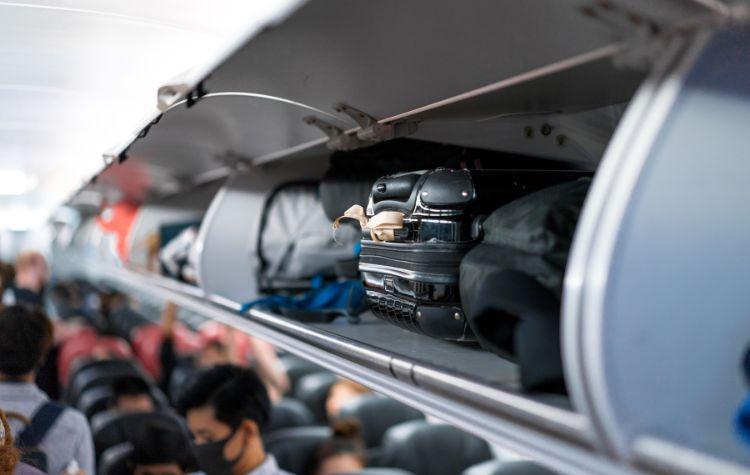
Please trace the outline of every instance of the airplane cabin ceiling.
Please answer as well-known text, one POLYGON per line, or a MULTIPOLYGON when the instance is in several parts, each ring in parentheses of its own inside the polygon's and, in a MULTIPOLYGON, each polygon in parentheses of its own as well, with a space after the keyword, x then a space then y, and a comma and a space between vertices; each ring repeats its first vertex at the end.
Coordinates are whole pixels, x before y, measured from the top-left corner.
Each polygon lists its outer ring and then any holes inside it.
POLYGON ((144 119, 156 110, 156 91, 160 85, 179 74, 220 57, 258 30, 282 18, 300 1, 251 2, 240 0, 158 0, 99 1, 89 0, 38 0, 21 2, 0 2, 0 122, 0 226, 21 229, 38 224, 57 206, 102 167, 102 152, 138 128, 144 119))

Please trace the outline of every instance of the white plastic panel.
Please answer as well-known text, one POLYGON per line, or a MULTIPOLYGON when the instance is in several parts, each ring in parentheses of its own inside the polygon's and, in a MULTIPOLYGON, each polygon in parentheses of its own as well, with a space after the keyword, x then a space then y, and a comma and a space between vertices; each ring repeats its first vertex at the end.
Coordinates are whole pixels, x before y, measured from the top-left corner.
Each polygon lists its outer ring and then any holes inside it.
POLYGON ((621 174, 620 184, 637 178, 631 195, 623 195, 623 187, 613 188, 592 248, 583 285, 583 303, 580 326, 584 377, 597 420, 616 455, 633 460, 635 440, 640 440, 640 455, 647 454, 649 463, 678 470, 680 449, 697 464, 690 470, 708 474, 721 458, 750 468, 750 449, 734 434, 733 419, 736 408, 749 389, 741 374, 741 362, 750 340, 750 295, 746 288, 750 258, 747 244, 750 228, 746 210, 750 192, 746 179, 750 174, 745 131, 750 115, 749 55, 750 27, 733 27, 713 34, 705 48, 688 50, 669 79, 659 84, 639 133, 630 144, 628 172, 621 174), (700 454, 707 454, 703 468, 700 454))
POLYGON ((246 302, 257 297, 257 262, 256 246, 261 214, 266 196, 277 186, 283 183, 300 180, 315 180, 322 176, 328 166, 328 153, 314 156, 304 156, 285 163, 275 163, 251 168, 248 172, 231 177, 213 200, 200 229, 197 243, 198 249, 198 276, 199 284, 206 294, 218 296, 237 302, 246 302))

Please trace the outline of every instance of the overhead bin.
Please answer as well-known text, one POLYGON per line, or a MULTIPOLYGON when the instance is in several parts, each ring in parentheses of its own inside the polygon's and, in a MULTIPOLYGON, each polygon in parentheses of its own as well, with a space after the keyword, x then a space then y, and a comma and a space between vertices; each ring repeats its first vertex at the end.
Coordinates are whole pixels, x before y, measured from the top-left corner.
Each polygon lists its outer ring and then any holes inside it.
POLYGON ((198 251, 198 282, 207 295, 221 297, 236 302, 246 302, 258 297, 258 255, 256 251, 260 220, 268 195, 277 187, 283 183, 305 180, 320 180, 327 167, 327 154, 323 154, 291 163, 285 168, 276 163, 256 167, 247 172, 238 174, 230 178, 215 197, 203 221, 196 244, 198 251))
MULTIPOLYGON (((711 255, 701 219, 711 223, 710 210, 691 189, 702 189, 700 177, 717 176, 730 185, 712 203, 743 196, 732 177, 743 176, 739 163, 715 172, 705 160, 711 139, 699 145, 685 138, 704 140, 692 123, 683 130, 694 106, 708 119, 706 100, 721 106, 720 95, 706 94, 702 87, 724 89, 726 85, 684 79, 702 53, 711 57, 695 26, 714 29, 729 12, 711 2, 481 2, 470 9, 448 2, 384 2, 315 1, 306 3, 276 27, 263 31, 199 82, 184 103, 164 104, 164 115, 112 165, 86 190, 130 194, 126 177, 140 173, 141 193, 155 214, 138 226, 140 239, 168 216, 162 210, 182 207, 202 218, 197 244, 199 289, 132 268, 87 275, 180 304, 208 317, 256 335, 498 443, 505 444, 564 472, 683 471, 670 454, 691 454, 695 472, 710 473, 748 463, 731 432, 731 415, 744 389, 736 372, 741 332, 734 293, 717 307, 727 311, 707 335, 713 349, 729 331, 732 340, 708 359, 690 349, 700 345, 695 300, 677 301, 682 292, 696 296, 709 287, 719 295, 736 288, 739 271, 718 278, 720 271, 702 258, 711 255), (575 235, 559 313, 567 395, 523 390, 519 362, 480 349, 476 344, 441 341, 385 323, 366 311, 358 320, 310 321, 259 308, 243 309, 241 305, 258 297, 257 246, 259 218, 272 190, 286 181, 320 181, 329 165, 332 149, 345 149, 373 168, 387 161, 372 144, 404 133, 404 141, 421 140, 454 146, 465 155, 467 168, 570 169, 594 175, 575 235), (708 378, 720 374, 722 402, 712 407, 711 440, 699 440, 682 435, 687 429, 700 436, 712 386, 708 378), (689 374, 662 374, 684 368, 682 361, 709 368, 701 388, 682 402, 675 388, 688 386, 689 374), (201 183, 230 176, 219 191, 203 194, 201 183), (691 143, 694 170, 680 169, 685 143, 691 143), (673 307, 688 316, 689 326, 664 317, 673 307), (679 178, 677 196, 664 197, 671 175, 679 178), (672 384, 657 398, 649 388, 658 389, 663 378, 672 384), (673 280, 680 292, 657 292, 673 280), (684 410, 695 416, 674 424, 684 410), (653 415, 670 404, 667 417, 653 415), (659 256, 648 250, 651 245, 665 252, 659 256), (710 272, 699 276, 698 261, 710 272), (665 359, 660 347, 675 351, 665 359)), ((716 137, 735 132, 736 121, 716 137)), ((729 70, 726 77, 737 77, 745 71, 729 70)), ((728 211, 726 222, 741 219, 728 211)), ((726 136, 726 148, 737 143, 726 136)))

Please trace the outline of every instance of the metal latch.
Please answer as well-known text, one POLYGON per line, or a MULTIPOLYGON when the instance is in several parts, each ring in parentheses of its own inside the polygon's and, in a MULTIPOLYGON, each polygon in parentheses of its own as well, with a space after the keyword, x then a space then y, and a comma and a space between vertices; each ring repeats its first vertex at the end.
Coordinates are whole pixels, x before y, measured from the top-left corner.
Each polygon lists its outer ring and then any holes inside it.
POLYGON ((316 126, 329 137, 327 147, 332 150, 347 151, 369 146, 376 143, 412 134, 417 131, 417 122, 409 121, 394 123, 381 124, 375 117, 348 105, 343 103, 337 103, 334 108, 338 112, 346 114, 354 120, 359 126, 355 133, 351 131, 346 131, 326 121, 314 116, 308 116, 303 119, 307 124, 316 126))
POLYGON ((362 111, 344 103, 337 103, 334 108, 337 112, 346 114, 354 120, 361 128, 357 131, 357 136, 360 140, 374 142, 378 142, 388 140, 413 134, 417 129, 417 123, 412 121, 382 124, 374 117, 362 111))
POLYGON ((331 150, 349 151, 369 145, 359 140, 356 135, 348 134, 342 129, 314 116, 307 116, 303 118, 304 122, 317 127, 327 135, 329 139, 326 145, 331 150))

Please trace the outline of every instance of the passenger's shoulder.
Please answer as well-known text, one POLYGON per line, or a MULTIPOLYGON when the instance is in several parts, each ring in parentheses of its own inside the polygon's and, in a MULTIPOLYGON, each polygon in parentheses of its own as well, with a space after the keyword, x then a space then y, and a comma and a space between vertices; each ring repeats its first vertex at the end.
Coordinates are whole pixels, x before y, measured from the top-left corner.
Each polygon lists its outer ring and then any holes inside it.
POLYGON ((60 418, 60 423, 70 430, 77 431, 90 432, 88 422, 85 416, 80 411, 73 407, 69 406, 65 406, 64 410, 60 418))

